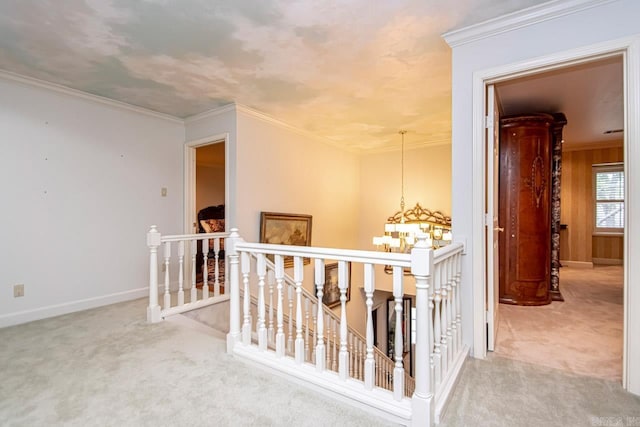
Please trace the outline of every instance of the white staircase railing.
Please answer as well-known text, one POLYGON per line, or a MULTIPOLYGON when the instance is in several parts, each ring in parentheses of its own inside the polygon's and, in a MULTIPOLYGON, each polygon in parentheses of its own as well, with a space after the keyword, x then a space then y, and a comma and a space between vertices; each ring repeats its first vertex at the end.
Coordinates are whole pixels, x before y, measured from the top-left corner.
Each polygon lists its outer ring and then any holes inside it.
POLYGON ((438 421, 468 352, 467 347, 462 345, 462 328, 458 287, 460 282, 460 260, 464 245, 457 243, 435 251, 426 246, 426 238, 420 238, 410 254, 400 254, 307 247, 245 243, 233 229, 228 246, 230 301, 230 330, 227 341, 228 351, 303 380, 323 390, 346 398, 387 418, 403 424, 430 425, 438 421), (405 269, 410 269, 416 285, 416 335, 415 350, 416 364, 415 389, 410 399, 405 396, 402 350, 404 346, 402 334, 396 334, 394 365, 390 391, 383 389, 376 377, 376 361, 373 343, 373 323, 372 312, 376 265, 390 265, 393 271, 393 291, 397 321, 402 318, 405 269), (308 306, 303 301, 304 258, 314 259, 314 279, 317 301, 322 301, 326 260, 338 261, 338 286, 340 290, 340 315, 336 325, 331 315, 326 316, 322 304, 310 307, 317 311, 313 336, 305 340, 310 330, 302 320, 308 318, 308 306), (354 365, 359 350, 351 347, 347 316, 347 266, 349 262, 361 265, 366 301, 366 334, 361 375, 357 374, 359 363, 354 365), (289 334, 285 334, 285 288, 284 257, 293 257, 293 295, 288 300, 288 314, 294 321, 288 323, 289 334), (266 297, 270 293, 267 256, 274 257, 275 303, 269 304, 266 297), (251 310, 250 294, 257 295, 255 322, 251 310), (276 322, 266 315, 275 306, 276 322), (270 330, 274 331, 275 339, 269 340, 270 330))
POLYGON ((229 352, 304 381, 326 393, 331 393, 393 421, 407 425, 430 425, 437 424, 469 350, 463 343, 459 286, 463 245, 455 243, 435 251, 428 247, 424 237, 419 238, 411 253, 405 254, 249 243, 244 242, 237 232, 171 236, 162 236, 153 226, 146 237, 150 252, 150 276, 148 322, 157 322, 167 316, 228 300, 230 313, 227 346, 229 352), (373 318, 372 313, 376 266, 391 266, 393 271, 393 291, 396 315, 396 331, 402 330, 404 283, 406 277, 415 282, 416 293, 415 364, 415 385, 410 384, 403 365, 403 334, 395 334, 393 366, 373 345, 373 318), (361 268, 365 295, 366 331, 364 338, 349 328, 347 310, 348 262, 356 265, 351 269, 361 268), (340 292, 340 316, 321 304, 325 279, 324 265, 327 260, 338 261, 338 285, 340 292), (212 286, 207 279, 209 241, 213 242, 214 269, 218 268, 218 255, 223 237, 226 245, 225 281, 220 282, 216 270, 212 286), (313 282, 315 297, 303 289, 303 258, 313 259, 313 282), (196 243, 199 239, 203 242, 203 281, 201 291, 196 286, 196 243), (161 308, 158 292, 158 250, 163 248, 164 283, 161 308), (284 257, 293 257, 293 275, 289 280, 284 273, 284 257), (177 268, 177 282, 172 285, 169 268, 177 268), (171 258, 173 246, 177 255, 177 267, 171 258), (273 257, 274 264, 267 263, 267 256, 273 257), (255 294, 254 309, 250 300, 255 294))
MULTIPOLYGON (((304 361, 312 364, 316 363, 315 343, 317 339, 317 323, 318 309, 316 296, 301 286, 302 323, 304 346, 304 361)), ((340 346, 339 337, 340 318, 332 309, 321 303, 323 322, 327 329, 326 340, 326 366, 328 370, 338 372, 338 354, 340 346)), ((295 322, 295 281, 291 276, 285 273, 283 279, 285 288, 282 292, 286 299, 282 306, 283 320, 283 331, 286 343, 285 350, 287 355, 294 356, 293 349, 295 322)), ((266 305, 265 310, 267 318, 267 340, 269 348, 275 348, 275 327, 278 310, 274 303, 277 292, 277 285, 275 277, 276 267, 274 263, 267 259, 266 264, 267 271, 266 278, 266 305)), ((366 339, 356 330, 348 326, 347 337, 349 360, 349 375, 353 378, 364 380, 364 370, 366 339)), ((393 376, 396 363, 377 347, 374 346, 375 374, 375 386, 389 390, 393 390, 393 376)), ((414 391, 415 383, 413 379, 409 374, 405 372, 404 385, 404 395, 410 397, 414 391)), ((252 321, 257 318, 257 299, 251 297, 252 308, 251 317, 252 321)), ((252 331, 256 326, 252 324, 252 331)))
POLYGON ((230 233, 217 233, 165 236, 160 235, 155 225, 150 230, 147 234, 147 243, 150 252, 149 273, 149 304, 147 310, 147 322, 158 322, 163 318, 170 315, 177 314, 220 302, 229 300, 229 296, 222 293, 226 289, 224 280, 220 281, 220 268, 224 268, 224 259, 220 260, 221 243, 230 233), (198 289, 196 267, 197 241, 202 241, 201 250, 203 256, 201 289, 198 289), (162 272, 164 276, 162 302, 159 301, 158 278, 158 249, 162 247, 162 272), (176 277, 170 274, 172 254, 173 247, 178 258, 177 273, 176 277), (214 279, 213 283, 209 283, 209 259, 210 248, 213 253, 213 267, 214 279), (172 279, 177 283, 177 289, 172 293, 172 279))

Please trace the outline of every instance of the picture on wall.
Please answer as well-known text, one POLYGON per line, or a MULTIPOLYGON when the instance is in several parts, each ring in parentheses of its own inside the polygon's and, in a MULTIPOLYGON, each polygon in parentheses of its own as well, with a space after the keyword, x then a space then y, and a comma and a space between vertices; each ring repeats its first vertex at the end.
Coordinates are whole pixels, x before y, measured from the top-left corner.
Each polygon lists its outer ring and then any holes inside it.
MULTIPOLYGON (((312 216, 303 214, 293 214, 266 212, 261 212, 260 229, 260 243, 303 246, 311 246, 311 239, 312 216)), ((293 257, 285 257, 284 262, 285 268, 293 267, 293 257)), ((304 264, 309 264, 310 259, 304 258, 304 264)), ((269 257, 272 261, 274 257, 269 257)))
MULTIPOLYGON (((325 280, 323 288, 322 302, 330 308, 340 305, 340 291, 338 283, 338 263, 325 264, 325 280)), ((347 278, 346 301, 350 300, 351 263, 347 263, 347 278)))

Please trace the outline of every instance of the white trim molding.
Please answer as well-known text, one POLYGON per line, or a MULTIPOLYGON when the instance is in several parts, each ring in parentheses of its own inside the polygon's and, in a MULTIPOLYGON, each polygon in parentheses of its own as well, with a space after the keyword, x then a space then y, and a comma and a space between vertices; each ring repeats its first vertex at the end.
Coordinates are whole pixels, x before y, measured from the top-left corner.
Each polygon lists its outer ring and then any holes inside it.
MULTIPOLYGON (((536 58, 479 71, 473 72, 473 127, 472 144, 473 148, 472 227, 472 277, 479 279, 473 281, 473 356, 481 358, 486 357, 486 330, 484 317, 485 311, 484 303, 486 296, 484 218, 485 185, 484 144, 485 84, 562 67, 613 55, 622 55, 624 59, 624 82, 625 124, 624 145, 626 196, 625 232, 627 236, 640 236, 640 224, 640 198, 629 197, 640 185, 640 170, 629 165, 640 166, 640 61, 640 35, 635 35, 536 58)), ((624 278, 624 320, 623 386, 632 393, 640 395, 640 341, 637 336, 640 329, 640 311, 628 308, 640 306, 640 266, 640 240, 631 238, 625 239, 624 278)))
POLYGON ((73 301, 38 308, 34 309, 0 315, 0 328, 15 325, 66 314, 131 300, 148 297, 148 287, 144 287, 96 297, 73 301))
POLYGON ((611 2, 616 0, 555 0, 516 11, 505 15, 463 28, 447 32, 441 35, 452 48, 527 26, 535 24, 562 16, 570 14, 611 2))
POLYGON ((0 70, 0 78, 20 83, 25 85, 37 87, 45 89, 66 95, 94 102, 112 107, 137 113, 152 117, 161 119, 180 124, 184 124, 184 120, 180 118, 123 102, 75 89, 69 87, 22 75, 3 70, 0 70))

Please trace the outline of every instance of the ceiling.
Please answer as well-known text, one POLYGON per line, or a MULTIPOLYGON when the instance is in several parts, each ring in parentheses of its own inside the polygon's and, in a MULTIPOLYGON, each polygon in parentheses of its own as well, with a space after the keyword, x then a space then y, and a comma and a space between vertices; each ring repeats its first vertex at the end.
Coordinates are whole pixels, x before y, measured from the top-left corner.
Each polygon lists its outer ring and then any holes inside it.
MULTIPOLYGON (((406 147, 451 142, 451 105, 450 50, 440 35, 446 32, 544 2, 540 0, 388 0, 384 1, 238 0, 230 1, 186 0, 3 0, 0 4, 0 69, 183 118, 235 102, 248 106, 349 149, 375 151, 399 146, 398 129, 407 129, 406 147)), ((554 106, 564 109, 569 121, 567 132, 574 123, 567 100, 544 101, 541 91, 532 91, 525 85, 504 84, 501 89, 506 109, 522 108, 516 98, 533 94, 541 107, 554 106)), ((615 101, 604 86, 595 98, 601 104, 615 101)), ((559 91, 548 89, 549 95, 557 98, 559 91)))

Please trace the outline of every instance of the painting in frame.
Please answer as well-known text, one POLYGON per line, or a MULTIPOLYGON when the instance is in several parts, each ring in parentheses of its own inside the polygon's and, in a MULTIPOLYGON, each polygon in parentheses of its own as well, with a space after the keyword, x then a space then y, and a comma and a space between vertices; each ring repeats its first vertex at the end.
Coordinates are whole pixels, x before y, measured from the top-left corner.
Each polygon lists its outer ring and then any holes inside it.
MULTIPOLYGON (((323 288, 323 295, 322 300, 324 304, 330 308, 340 305, 340 290, 338 284, 338 263, 325 264, 325 280, 323 288)), ((347 289, 346 293, 347 303, 350 299, 351 277, 351 263, 347 263, 347 289)))
MULTIPOLYGON (((312 215, 296 214, 265 212, 261 212, 260 227, 260 243, 305 246, 311 246, 312 215)), ((285 268, 293 267, 293 257, 287 256, 284 260, 284 264, 285 268)), ((310 258, 304 258, 304 264, 309 264, 310 258)), ((272 261, 274 257, 269 257, 272 261)))

